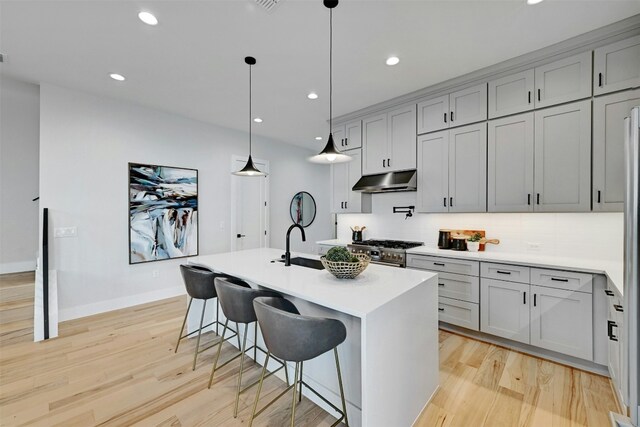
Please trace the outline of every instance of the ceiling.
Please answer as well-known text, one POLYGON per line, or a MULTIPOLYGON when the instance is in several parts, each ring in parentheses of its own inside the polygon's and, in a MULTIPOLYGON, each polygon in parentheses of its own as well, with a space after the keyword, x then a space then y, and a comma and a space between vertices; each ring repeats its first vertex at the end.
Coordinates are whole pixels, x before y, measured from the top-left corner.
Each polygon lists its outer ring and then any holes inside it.
MULTIPOLYGON (((102 1, 94 0, 0 1, 0 6, 0 51, 6 55, 5 63, 0 65, 1 73, 36 83, 46 82, 125 100, 236 129, 248 130, 248 70, 243 58, 249 54, 258 58, 253 70, 253 113, 265 121, 252 127, 257 134, 318 150, 325 144, 313 138, 328 134, 328 12, 319 0, 283 0, 274 12, 269 14, 250 0, 102 1), (136 15, 143 9, 156 15, 160 23, 154 27, 143 24, 136 15), (116 82, 107 75, 114 72, 126 76, 125 82, 116 82), (312 101, 305 96, 312 90, 320 96, 312 101)), ((639 0, 547 0, 535 6, 527 6, 525 0, 495 0, 401 1, 343 0, 334 11, 334 115, 341 115, 555 43, 639 13, 639 0), (400 63, 392 68, 384 63, 389 54, 400 56, 400 63)))

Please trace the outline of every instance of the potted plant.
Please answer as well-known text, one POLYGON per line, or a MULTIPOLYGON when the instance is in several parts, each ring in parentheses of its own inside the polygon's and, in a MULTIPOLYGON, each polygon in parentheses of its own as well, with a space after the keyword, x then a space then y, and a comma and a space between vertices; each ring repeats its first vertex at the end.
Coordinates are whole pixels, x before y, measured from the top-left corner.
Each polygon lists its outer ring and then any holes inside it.
POLYGON ((473 252, 477 252, 479 251, 480 243, 481 239, 482 241, 482 235, 479 233, 475 233, 468 239, 467 243, 467 247, 468 251, 473 252))

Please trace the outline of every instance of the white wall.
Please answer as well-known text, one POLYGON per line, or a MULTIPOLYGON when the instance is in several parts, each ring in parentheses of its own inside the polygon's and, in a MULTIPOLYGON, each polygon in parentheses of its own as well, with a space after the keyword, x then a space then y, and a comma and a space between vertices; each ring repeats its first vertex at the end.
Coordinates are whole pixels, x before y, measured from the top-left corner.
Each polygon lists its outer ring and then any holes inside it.
POLYGON ((12 79, 2 75, 0 79, 0 274, 34 270, 36 263, 38 239, 38 203, 31 200, 38 196, 39 136, 39 86, 12 79))
MULTIPOLYGON (((78 238, 52 239, 51 268, 58 270, 58 293, 61 321, 183 293, 184 289, 177 266, 186 260, 172 260, 134 265, 128 265, 127 162, 134 162, 189 167, 199 169, 199 221, 200 255, 229 250, 231 230, 220 230, 220 222, 230 225, 230 168, 232 155, 246 155, 248 134, 116 100, 98 97, 50 85, 41 85, 40 191, 42 207, 50 208, 50 228, 77 226, 78 238)), ((271 246, 283 248, 285 231, 290 224, 289 201, 298 190, 305 190, 313 194, 318 205, 318 218, 307 230, 307 244, 302 244, 299 238, 292 239, 292 250, 313 251, 315 240, 330 238, 332 231, 329 209, 329 168, 305 161, 312 152, 276 141, 256 137, 254 141, 254 157, 270 160, 270 179, 271 207, 270 212, 271 246)))
POLYGON ((338 216, 338 239, 351 240, 350 226, 365 225, 364 239, 383 238, 422 241, 429 246, 437 246, 438 230, 442 228, 465 229, 485 229, 487 238, 498 238, 502 242, 498 245, 487 245, 487 251, 500 252, 529 253, 622 261, 622 255, 624 234, 622 213, 494 213, 468 214, 417 214, 405 220, 405 214, 392 214, 393 206, 416 205, 416 193, 395 193, 373 194, 372 214, 346 214, 338 216))

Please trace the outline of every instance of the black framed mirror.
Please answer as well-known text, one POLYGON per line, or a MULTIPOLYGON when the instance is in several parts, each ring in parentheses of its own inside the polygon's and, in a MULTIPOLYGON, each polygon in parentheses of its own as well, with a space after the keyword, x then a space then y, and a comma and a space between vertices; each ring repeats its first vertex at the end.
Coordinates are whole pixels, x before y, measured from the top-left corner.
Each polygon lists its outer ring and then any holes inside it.
POLYGON ((302 226, 303 227, 307 227, 312 224, 316 216, 316 204, 315 200, 311 194, 305 191, 303 191, 295 194, 291 201, 290 208, 290 215, 293 222, 302 226))

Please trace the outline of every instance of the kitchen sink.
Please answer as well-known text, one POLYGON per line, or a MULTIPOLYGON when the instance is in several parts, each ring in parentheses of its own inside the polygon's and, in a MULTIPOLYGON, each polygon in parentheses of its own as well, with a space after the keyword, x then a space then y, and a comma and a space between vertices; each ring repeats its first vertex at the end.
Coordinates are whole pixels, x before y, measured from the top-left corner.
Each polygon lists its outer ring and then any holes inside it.
MULTIPOLYGON (((313 259, 306 258, 300 257, 295 257, 290 259, 291 264, 319 270, 323 270, 324 266, 322 265, 321 261, 313 259)), ((284 264, 284 259, 279 259, 278 262, 283 262, 284 264)))

